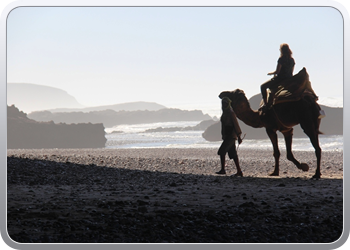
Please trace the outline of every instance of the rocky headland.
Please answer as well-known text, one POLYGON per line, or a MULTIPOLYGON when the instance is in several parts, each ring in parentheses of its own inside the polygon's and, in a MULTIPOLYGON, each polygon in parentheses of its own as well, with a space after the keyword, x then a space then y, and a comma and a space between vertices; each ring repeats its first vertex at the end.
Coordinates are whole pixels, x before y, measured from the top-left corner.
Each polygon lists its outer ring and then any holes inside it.
MULTIPOLYGON (((195 126, 177 127, 170 127, 166 128, 164 127, 160 127, 153 129, 148 129, 144 131, 145 133, 160 132, 165 132, 184 131, 203 131, 207 129, 210 126, 216 123, 216 121, 211 119, 212 120, 206 120, 201 122, 195 126)), ((115 130, 114 132, 116 132, 115 130)))
POLYGON ((52 121, 44 122, 38 122, 28 118, 24 112, 20 111, 13 105, 7 107, 7 149, 22 148, 22 149, 31 148, 100 148, 105 146, 106 141, 104 127, 102 123, 93 124, 89 123, 71 124, 59 123, 57 124, 52 121))

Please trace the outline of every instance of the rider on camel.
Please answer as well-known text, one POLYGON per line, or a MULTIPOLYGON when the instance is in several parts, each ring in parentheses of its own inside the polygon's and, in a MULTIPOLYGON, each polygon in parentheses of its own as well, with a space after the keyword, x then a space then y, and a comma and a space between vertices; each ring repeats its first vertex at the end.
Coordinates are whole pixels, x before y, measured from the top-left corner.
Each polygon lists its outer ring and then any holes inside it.
POLYGON ((288 44, 284 43, 280 45, 280 56, 278 60, 276 70, 273 72, 268 73, 268 75, 273 75, 274 77, 270 80, 266 82, 261 85, 261 92, 266 109, 270 109, 273 103, 273 100, 275 92, 280 82, 293 76, 293 74, 295 62, 292 56, 292 52, 290 49, 288 44), (271 90, 270 91, 269 97, 267 100, 267 89, 271 90))

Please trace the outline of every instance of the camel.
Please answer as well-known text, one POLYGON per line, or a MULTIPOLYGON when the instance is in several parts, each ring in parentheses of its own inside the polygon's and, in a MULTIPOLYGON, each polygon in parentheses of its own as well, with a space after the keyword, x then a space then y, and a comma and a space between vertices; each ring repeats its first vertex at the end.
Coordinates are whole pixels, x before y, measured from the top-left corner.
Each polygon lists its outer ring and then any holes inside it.
POLYGON ((259 115, 259 111, 255 110, 252 110, 243 90, 237 89, 233 91, 225 91, 220 93, 219 98, 227 97, 231 99, 231 105, 238 118, 250 127, 259 128, 265 127, 267 135, 270 139, 273 146, 273 155, 275 160, 274 171, 269 176, 279 176, 279 164, 280 152, 278 146, 278 139, 276 131, 280 131, 284 136, 287 154, 287 159, 291 161, 300 169, 304 171, 309 171, 309 166, 305 163, 301 163, 294 158, 292 151, 292 147, 293 127, 299 124, 303 130, 305 134, 309 137, 312 144, 315 149, 317 160, 317 166, 315 175, 312 177, 317 179, 321 177, 320 165, 321 163, 321 149, 319 145, 319 140, 318 135, 322 133, 319 131, 320 121, 319 114, 320 108, 316 101, 308 96, 303 97, 296 101, 277 103, 271 109, 266 112, 264 116, 259 115))

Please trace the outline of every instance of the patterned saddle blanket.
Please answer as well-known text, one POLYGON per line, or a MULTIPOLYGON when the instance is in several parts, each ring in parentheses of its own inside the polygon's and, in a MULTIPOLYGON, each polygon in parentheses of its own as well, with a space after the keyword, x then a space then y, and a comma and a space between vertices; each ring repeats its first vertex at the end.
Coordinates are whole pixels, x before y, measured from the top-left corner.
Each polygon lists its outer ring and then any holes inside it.
MULTIPOLYGON (((273 105, 278 104, 279 103, 297 101, 306 96, 310 97, 316 101, 319 99, 312 88, 311 83, 309 80, 309 76, 305 68, 304 68, 291 78, 281 81, 276 90, 273 105)), ((264 105, 262 101, 260 106, 264 105)))

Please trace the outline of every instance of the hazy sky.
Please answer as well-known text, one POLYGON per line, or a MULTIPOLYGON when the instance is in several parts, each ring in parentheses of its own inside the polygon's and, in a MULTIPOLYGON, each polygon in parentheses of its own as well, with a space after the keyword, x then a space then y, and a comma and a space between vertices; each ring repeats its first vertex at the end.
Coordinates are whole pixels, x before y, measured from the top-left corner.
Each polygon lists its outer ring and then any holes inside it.
POLYGON ((218 94, 222 91, 240 88, 245 91, 248 98, 260 92, 260 84, 271 78, 266 73, 275 70, 279 53, 279 45, 286 42, 290 45, 296 62, 294 74, 306 66, 314 91, 321 97, 343 97, 343 20, 340 12, 331 7, 83 7, 20 7, 10 12, 7 23, 8 83, 31 83, 56 87, 64 90, 76 98, 79 103, 88 106, 104 105, 135 101, 152 101, 171 107, 198 107, 219 104, 218 94))

